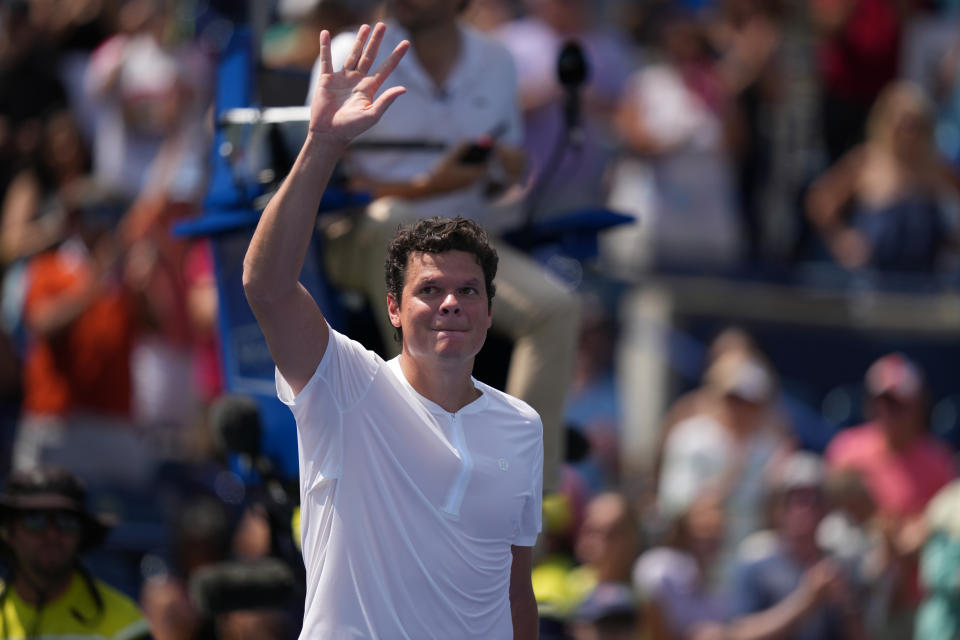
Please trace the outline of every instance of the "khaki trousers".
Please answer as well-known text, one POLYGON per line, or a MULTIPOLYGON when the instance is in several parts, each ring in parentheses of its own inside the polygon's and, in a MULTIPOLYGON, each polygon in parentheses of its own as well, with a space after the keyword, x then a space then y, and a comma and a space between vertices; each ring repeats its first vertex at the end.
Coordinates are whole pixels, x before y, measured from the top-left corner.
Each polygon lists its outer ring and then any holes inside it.
MULTIPOLYGON (((506 392, 527 402, 540 414, 544 427, 544 494, 557 491, 565 441, 564 401, 572 376, 579 330, 580 308, 577 296, 531 258, 496 238, 490 238, 500 257, 493 308, 493 328, 512 338, 514 346, 507 377, 506 392)), ((333 225, 327 230, 324 251, 325 270, 330 282, 338 288, 360 291, 368 297, 382 335, 384 344, 396 354, 399 350, 387 312, 384 260, 389 242, 399 226, 421 218, 412 206, 400 199, 383 198, 372 203, 365 213, 348 222, 333 225)))

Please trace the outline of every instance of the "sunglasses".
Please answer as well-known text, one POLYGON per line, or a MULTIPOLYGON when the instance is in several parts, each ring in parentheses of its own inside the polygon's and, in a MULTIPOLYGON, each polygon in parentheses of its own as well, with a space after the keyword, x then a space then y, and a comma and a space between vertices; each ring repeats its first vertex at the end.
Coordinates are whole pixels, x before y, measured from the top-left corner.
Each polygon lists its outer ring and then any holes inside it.
POLYGON ((30 533, 39 533, 44 531, 51 525, 57 528, 60 532, 71 534, 80 532, 83 523, 79 515, 68 511, 28 511, 20 514, 18 520, 21 526, 30 533))

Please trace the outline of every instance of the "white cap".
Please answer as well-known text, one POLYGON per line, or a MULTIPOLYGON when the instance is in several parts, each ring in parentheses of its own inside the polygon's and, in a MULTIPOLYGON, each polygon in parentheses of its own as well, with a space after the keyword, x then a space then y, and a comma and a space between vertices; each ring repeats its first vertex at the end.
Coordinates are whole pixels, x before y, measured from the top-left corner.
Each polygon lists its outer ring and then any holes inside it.
POLYGON ((774 477, 774 489, 781 491, 806 488, 823 489, 825 481, 825 472, 822 460, 819 456, 807 451, 798 451, 791 454, 779 465, 774 477))

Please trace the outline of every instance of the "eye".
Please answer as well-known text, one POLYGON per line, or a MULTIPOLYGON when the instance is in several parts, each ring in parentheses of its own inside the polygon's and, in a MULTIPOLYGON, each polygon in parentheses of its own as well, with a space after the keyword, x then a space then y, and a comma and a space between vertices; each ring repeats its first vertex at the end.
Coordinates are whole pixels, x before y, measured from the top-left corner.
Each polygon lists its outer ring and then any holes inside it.
POLYGON ((479 290, 475 287, 470 286, 468 287, 463 287, 460 292, 467 295, 479 295, 479 290))
POLYGON ((426 285, 420 288, 421 294, 430 295, 436 293, 437 289, 434 285, 426 285))

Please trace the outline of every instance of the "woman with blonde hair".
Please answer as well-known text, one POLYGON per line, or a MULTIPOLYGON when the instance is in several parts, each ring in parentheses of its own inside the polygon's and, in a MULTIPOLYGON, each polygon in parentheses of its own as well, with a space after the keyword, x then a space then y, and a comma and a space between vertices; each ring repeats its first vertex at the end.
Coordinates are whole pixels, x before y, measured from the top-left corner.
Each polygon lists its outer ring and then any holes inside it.
POLYGON ((870 268, 881 271, 932 273, 943 267, 951 248, 956 244, 954 222, 947 217, 951 198, 955 209, 960 192, 960 180, 951 167, 939 156, 934 144, 932 110, 926 97, 919 88, 909 83, 897 81, 887 86, 877 99, 867 122, 867 139, 844 156, 811 185, 806 200, 806 211, 836 262, 849 269, 870 268))

